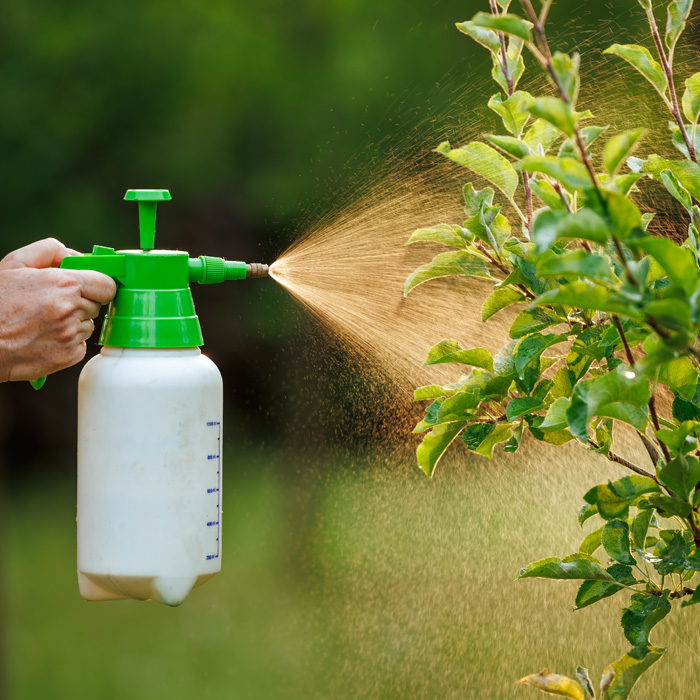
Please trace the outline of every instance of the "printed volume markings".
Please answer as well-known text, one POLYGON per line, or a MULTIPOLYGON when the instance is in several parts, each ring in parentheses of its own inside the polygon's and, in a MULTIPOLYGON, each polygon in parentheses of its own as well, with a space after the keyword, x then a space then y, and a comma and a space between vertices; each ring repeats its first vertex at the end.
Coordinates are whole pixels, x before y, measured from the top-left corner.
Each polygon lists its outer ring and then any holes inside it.
POLYGON ((218 432, 217 441, 217 454, 207 454, 207 460, 210 461, 216 460, 217 466, 217 487, 207 488, 207 494, 217 494, 217 502, 216 506, 217 512, 215 519, 207 521, 206 527, 217 527, 216 538, 216 553, 206 555, 206 560, 212 560, 218 558, 220 554, 220 504, 218 496, 221 486, 221 423, 218 421, 207 421, 206 426, 217 428, 218 432))

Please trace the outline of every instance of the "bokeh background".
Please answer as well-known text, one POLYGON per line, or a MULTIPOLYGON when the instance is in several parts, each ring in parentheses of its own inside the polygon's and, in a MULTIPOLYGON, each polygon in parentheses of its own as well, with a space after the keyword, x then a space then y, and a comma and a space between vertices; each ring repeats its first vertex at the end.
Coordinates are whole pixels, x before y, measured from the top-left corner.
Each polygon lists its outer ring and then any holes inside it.
MULTIPOLYGON (((226 389, 226 482, 224 571, 177 610, 137 603, 87 604, 77 596, 74 547, 77 367, 52 376, 39 394, 24 383, 0 386, 0 466, 2 474, 2 580, 0 697, 9 699, 118 698, 495 698, 528 697, 513 680, 548 665, 568 674, 581 662, 595 673, 627 647, 616 624, 597 611, 569 615, 572 587, 513 582, 519 568, 532 558, 567 553, 581 535, 573 519, 582 489, 615 473, 606 465, 548 452, 478 463, 459 453, 431 482, 416 472, 410 435, 394 435, 390 452, 366 425, 381 420, 380 390, 367 384, 368 368, 346 361, 342 350, 271 280, 194 290, 208 353, 222 370, 226 389)), ((236 259, 273 261, 300 232, 344 201, 357 181, 373 178, 385 155, 411 161, 416 144, 459 141, 461 126, 479 113, 492 90, 486 54, 452 27, 489 3, 472 0, 258 0, 171 0, 21 0, 5 5, 0 30, 0 253, 49 235, 86 252, 95 244, 132 248, 137 236, 136 209, 121 200, 128 187, 169 188, 174 200, 158 208, 159 245, 236 259)), ((590 52, 588 98, 609 93, 601 47, 640 35, 637 0, 561 2, 551 11, 552 37, 566 50, 579 46, 590 52)), ((640 690, 639 699, 679 696, 698 678, 697 616, 693 608, 666 633, 674 650, 640 690)), ((625 84, 624 109, 634 111, 635 83, 625 84)))

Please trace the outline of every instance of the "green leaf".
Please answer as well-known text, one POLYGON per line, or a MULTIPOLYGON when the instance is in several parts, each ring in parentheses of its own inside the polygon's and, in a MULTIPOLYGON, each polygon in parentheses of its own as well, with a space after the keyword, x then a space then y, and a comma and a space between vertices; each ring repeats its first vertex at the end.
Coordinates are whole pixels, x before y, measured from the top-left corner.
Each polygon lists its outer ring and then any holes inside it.
POLYGON ((474 188, 472 183, 466 183, 463 188, 463 195, 465 206, 464 210, 466 215, 471 218, 479 215, 484 208, 490 208, 493 202, 494 190, 488 187, 478 191, 474 188))
POLYGON ((629 157, 639 140, 645 132, 644 128, 635 130, 629 131, 613 136, 606 144, 603 150, 603 163, 606 170, 612 177, 623 161, 629 157))
POLYGON ((491 29, 495 31, 516 36, 526 42, 531 41, 530 31, 533 25, 529 22, 513 14, 505 14, 497 16, 482 12, 478 12, 472 20, 475 26, 491 29))
POLYGON ((543 330, 562 321, 555 313, 546 309, 537 308, 532 310, 528 309, 518 314, 512 324, 510 330, 510 337, 514 339, 522 338, 526 335, 543 330))
POLYGON ((474 424, 469 426, 459 438, 467 445, 469 450, 488 458, 492 457, 493 448, 498 444, 507 441, 511 436, 511 429, 509 425, 503 424, 485 423, 487 424, 474 424))
POLYGON ((520 137, 525 126, 530 116, 528 109, 533 103, 534 99, 528 92, 516 91, 504 101, 500 94, 492 96, 487 105, 500 116, 506 129, 515 137, 520 137))
POLYGON ((654 513, 653 509, 638 509, 632 524, 632 540, 634 547, 637 552, 644 552, 645 548, 646 537, 650 523, 654 513))
POLYGON ((651 155, 644 163, 642 167, 643 172, 655 177, 659 177, 661 172, 669 169, 685 189, 695 198, 700 200, 700 166, 690 160, 678 161, 671 161, 657 155, 651 155))
POLYGON ((583 191, 591 186, 591 179, 584 165, 578 160, 571 158, 561 158, 550 156, 529 156, 516 165, 517 170, 523 170, 529 173, 542 173, 557 180, 570 192, 583 191))
POLYGON ((573 700, 585 700, 583 689, 579 682, 559 674, 549 673, 542 671, 542 672, 521 678, 518 682, 520 684, 528 685, 544 692, 573 700))
POLYGON ((558 129, 548 122, 541 119, 536 119, 524 135, 523 139, 533 152, 537 152, 541 148, 545 154, 561 135, 558 129))
POLYGON ((580 666, 578 666, 576 672, 577 678, 588 695, 591 700, 595 700, 595 692, 591 681, 587 669, 580 666))
POLYGON ((579 588, 575 602, 574 610, 579 610, 590 605, 594 604, 623 590, 623 586, 619 585, 620 584, 631 586, 637 582, 632 574, 632 567, 616 563, 606 569, 616 583, 601 581, 584 581, 579 588))
POLYGON ((622 240, 626 240, 633 231, 641 227, 642 223, 641 213, 636 205, 628 198, 618 193, 610 191, 598 191, 589 189, 586 193, 588 197, 588 206, 604 219, 613 235, 622 240))
POLYGON ((414 393, 414 402, 452 396, 455 392, 455 390, 450 388, 436 385, 427 385, 416 389, 414 393))
POLYGON ((665 41, 669 51, 674 48, 681 34, 685 28, 687 20, 693 5, 693 0, 674 0, 668 4, 667 15, 667 20, 665 41))
POLYGON ((525 302, 526 300, 522 293, 509 287, 496 289, 487 297, 482 306, 481 312, 482 316, 482 321, 486 321, 498 312, 506 307, 515 303, 525 302))
POLYGON ((691 492, 693 491, 700 481, 700 460, 692 456, 686 455, 680 455, 666 464, 657 472, 657 477, 662 484, 675 492, 678 496, 686 501, 689 501, 691 492))
POLYGON ((590 533, 584 538, 579 547, 579 552, 590 555, 593 555, 602 544, 602 534, 605 526, 602 526, 590 533))
POLYGON ((540 180, 530 179, 529 183, 532 193, 545 203, 549 207, 557 211, 563 212, 567 211, 566 206, 557 192, 549 182, 544 180, 540 180))
POLYGON ((606 668, 603 675, 606 683, 601 682, 602 695, 600 700, 627 700, 635 684, 641 675, 657 661, 658 661, 666 650, 662 648, 641 646, 643 647, 635 647, 625 655, 606 668))
POLYGON ((592 210, 585 208, 574 214, 546 210, 541 210, 533 220, 532 235, 538 254, 551 247, 558 239, 572 238, 588 240, 603 244, 607 242, 609 230, 605 222, 592 210))
POLYGON ((430 351, 423 365, 434 365, 448 363, 462 364, 474 366, 493 371, 493 359, 490 353, 485 348, 478 348, 466 350, 462 349, 457 340, 443 340, 434 346, 430 351))
POLYGON ((689 516, 693 508, 689 503, 678 498, 664 495, 654 495, 649 497, 650 503, 659 510, 663 512, 668 517, 675 515, 683 518, 689 516))
POLYGON ((531 155, 530 147, 524 142, 515 137, 509 136, 490 134, 484 134, 484 138, 497 147, 508 154, 518 159, 531 155))
POLYGON ((605 524, 602 533, 602 543, 605 550, 612 559, 622 564, 633 565, 637 563, 630 553, 629 527, 626 521, 618 519, 612 519, 605 524))
POLYGON ((696 124, 700 119, 700 73, 696 73, 685 81, 686 89, 683 96, 682 101, 683 110, 686 117, 691 124, 696 124))
POLYGON ((700 423, 693 421, 686 421, 676 428, 671 430, 662 428, 656 432, 656 436, 674 452, 683 453, 687 453, 693 450, 697 449, 697 436, 700 431, 700 423))
POLYGON ((482 258, 472 253, 465 251, 451 251, 437 255, 430 263, 420 267, 407 278, 404 289, 404 295, 408 295, 411 290, 425 282, 437 278, 454 275, 471 277, 490 278, 491 276, 482 258))
POLYGON ((462 228, 446 224, 439 224, 432 227, 418 229, 412 234, 407 243, 422 242, 433 242, 448 245, 459 248, 466 248, 467 242, 463 236, 456 231, 462 228))
POLYGON ((554 401, 548 410, 544 420, 537 428, 543 432, 554 432, 566 429, 568 426, 566 419, 566 411, 571 403, 569 398, 562 396, 554 401))
POLYGON ((698 586, 690 598, 686 600, 682 603, 682 608, 683 608, 700 603, 700 586, 698 586))
POLYGON ((562 305, 594 311, 603 311, 639 319, 639 314, 630 306, 628 301, 619 297, 614 293, 601 286, 587 281, 578 280, 554 289, 539 296, 532 304, 536 306, 543 305, 562 305))
POLYGON ((693 204, 690 193, 686 190, 670 170, 663 170, 659 175, 660 178, 666 189, 684 208, 690 212, 692 210, 693 204))
POLYGON ((625 636, 633 646, 649 646, 649 634, 652 628, 662 620, 671 611, 671 604, 666 595, 659 597, 636 593, 632 595, 630 607, 624 609, 621 622, 625 636))
POLYGON ((606 374, 595 378, 579 382, 574 390, 570 407, 567 412, 567 418, 572 434, 587 443, 588 438, 587 427, 592 417, 598 415, 610 416, 631 424, 641 430, 645 426, 631 421, 632 414, 612 412, 616 405, 625 404, 640 408, 646 406, 650 397, 649 382, 645 377, 636 373, 623 364, 606 374))
POLYGON ((518 397, 511 400, 506 409, 506 416, 508 421, 511 422, 524 415, 527 415, 542 409, 544 406, 542 402, 536 398, 531 396, 524 397, 518 397))
POLYGON ((682 288, 686 295, 691 296, 698 285, 698 268, 693 255, 688 249, 680 247, 667 238, 645 237, 629 241, 629 245, 634 248, 644 250, 656 260, 666 273, 673 283, 682 288))
POLYGON ((578 516, 578 520, 581 527, 589 519, 599 513, 598 505, 589 504, 585 504, 580 510, 578 516))
POLYGON ((593 281, 620 284, 612 269, 609 258, 581 250, 573 250, 541 260, 536 268, 540 276, 561 277, 573 276, 586 278, 593 281))
POLYGON ((578 553, 561 559, 553 557, 534 562, 523 568, 517 578, 542 578, 566 580, 572 580, 576 579, 606 581, 614 581, 613 577, 602 567, 596 559, 589 555, 578 553))
POLYGON ((417 460, 419 465, 427 476, 432 476, 435 467, 450 445, 457 437, 466 424, 464 421, 459 423, 447 423, 437 426, 427 433, 417 449, 417 460))
POLYGON ((451 149, 448 141, 444 142, 435 150, 460 165, 471 170, 496 186, 511 200, 518 185, 518 176, 509 161, 495 150, 486 144, 475 142, 457 149, 451 149))
POLYGON ((616 55, 622 58, 642 74, 654 87, 663 96, 668 88, 668 82, 665 74, 660 64, 652 57, 650 52, 644 47, 637 45, 625 45, 615 44, 602 53, 616 55))
POLYGON ((574 52, 571 56, 557 51, 552 58, 552 66, 560 84, 570 103, 574 105, 577 101, 580 84, 580 55, 574 52))
POLYGON ((559 335, 551 334, 544 335, 540 334, 532 334, 522 340, 514 356, 514 366, 521 380, 524 378, 526 368, 538 361, 543 352, 554 345, 564 342, 568 339, 566 334, 559 335))
POLYGON ((469 36, 478 43, 496 55, 500 50, 500 41, 497 34, 493 31, 476 25, 470 21, 455 23, 459 31, 469 36))
POLYGON ((608 520, 627 517, 630 505, 641 495, 649 493, 660 493, 660 487, 651 478, 638 475, 630 475, 614 482, 598 485, 589 490, 583 497, 587 504, 598 507, 598 513, 603 519, 608 520))
POLYGON ((590 112, 579 113, 572 109, 570 105, 565 102, 561 99, 552 97, 537 98, 528 108, 530 113, 536 118, 545 120, 554 126, 567 136, 572 138, 578 123, 581 119, 593 116, 590 112))

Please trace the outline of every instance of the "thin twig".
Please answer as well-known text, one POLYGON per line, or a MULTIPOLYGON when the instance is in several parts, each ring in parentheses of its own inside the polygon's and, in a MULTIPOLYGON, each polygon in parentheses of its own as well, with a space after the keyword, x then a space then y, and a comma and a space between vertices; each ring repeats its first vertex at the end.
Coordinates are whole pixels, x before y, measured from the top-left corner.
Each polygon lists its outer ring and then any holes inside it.
POLYGON ((621 340, 623 344, 628 361, 629 365, 633 368, 635 364, 635 361, 619 318, 617 315, 612 315, 612 319, 615 325, 621 340))
POLYGON ((659 57, 668 82, 671 99, 671 112, 679 127, 688 150, 689 156, 693 162, 697 163, 697 156, 695 152, 694 144, 689 139, 680 111, 674 81, 673 71, 667 57, 654 15, 653 10, 647 10, 647 14, 652 33, 659 57))

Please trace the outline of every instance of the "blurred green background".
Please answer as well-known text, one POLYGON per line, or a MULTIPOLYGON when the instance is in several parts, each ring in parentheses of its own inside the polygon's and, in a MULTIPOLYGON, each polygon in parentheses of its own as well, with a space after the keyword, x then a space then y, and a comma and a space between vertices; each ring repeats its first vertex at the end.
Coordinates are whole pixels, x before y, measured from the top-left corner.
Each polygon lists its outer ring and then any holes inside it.
MULTIPOLYGON (((3 639, 0 698, 308 698, 527 697, 527 689, 514 689, 513 679, 551 663, 566 673, 583 661, 597 670, 625 647, 621 634, 601 613, 562 616, 574 591, 513 584, 518 568, 532 558, 566 551, 580 534, 572 521, 581 488, 610 473, 599 467, 550 489, 544 469, 554 455, 528 460, 531 479, 524 487, 519 463, 454 464, 430 482, 417 473, 408 449, 387 455, 354 427, 363 368, 348 366, 341 350, 325 341, 286 292, 265 280, 233 287, 194 290, 208 353, 222 370, 226 389, 227 450, 241 455, 227 463, 224 571, 176 611, 149 603, 86 604, 78 598, 75 576, 75 414, 79 366, 52 376, 40 394, 23 384, 0 386, 0 456, 4 485, 2 521, 3 639), (504 514, 506 498, 525 505, 504 514), (531 502, 545 506, 543 515, 532 515, 531 502)), ((471 0, 309 0, 209 1, 19 0, 4 7, 0 31, 0 171, 2 254, 49 234, 82 251, 97 243, 131 248, 137 236, 135 208, 121 200, 127 187, 169 188, 174 201, 158 208, 159 245, 236 259, 272 261, 304 227, 347 198, 349 190, 389 154, 414 158, 409 145, 452 137, 493 91, 486 55, 452 27, 489 3, 471 0)), ((567 51, 585 42, 597 64, 599 48, 637 34, 637 0, 561 2, 552 11, 553 33, 567 51)), ((676 653, 677 673, 657 671, 644 699, 697 680, 687 649, 676 653)), ((696 635, 688 632, 694 609, 677 628, 697 659, 696 635)))

